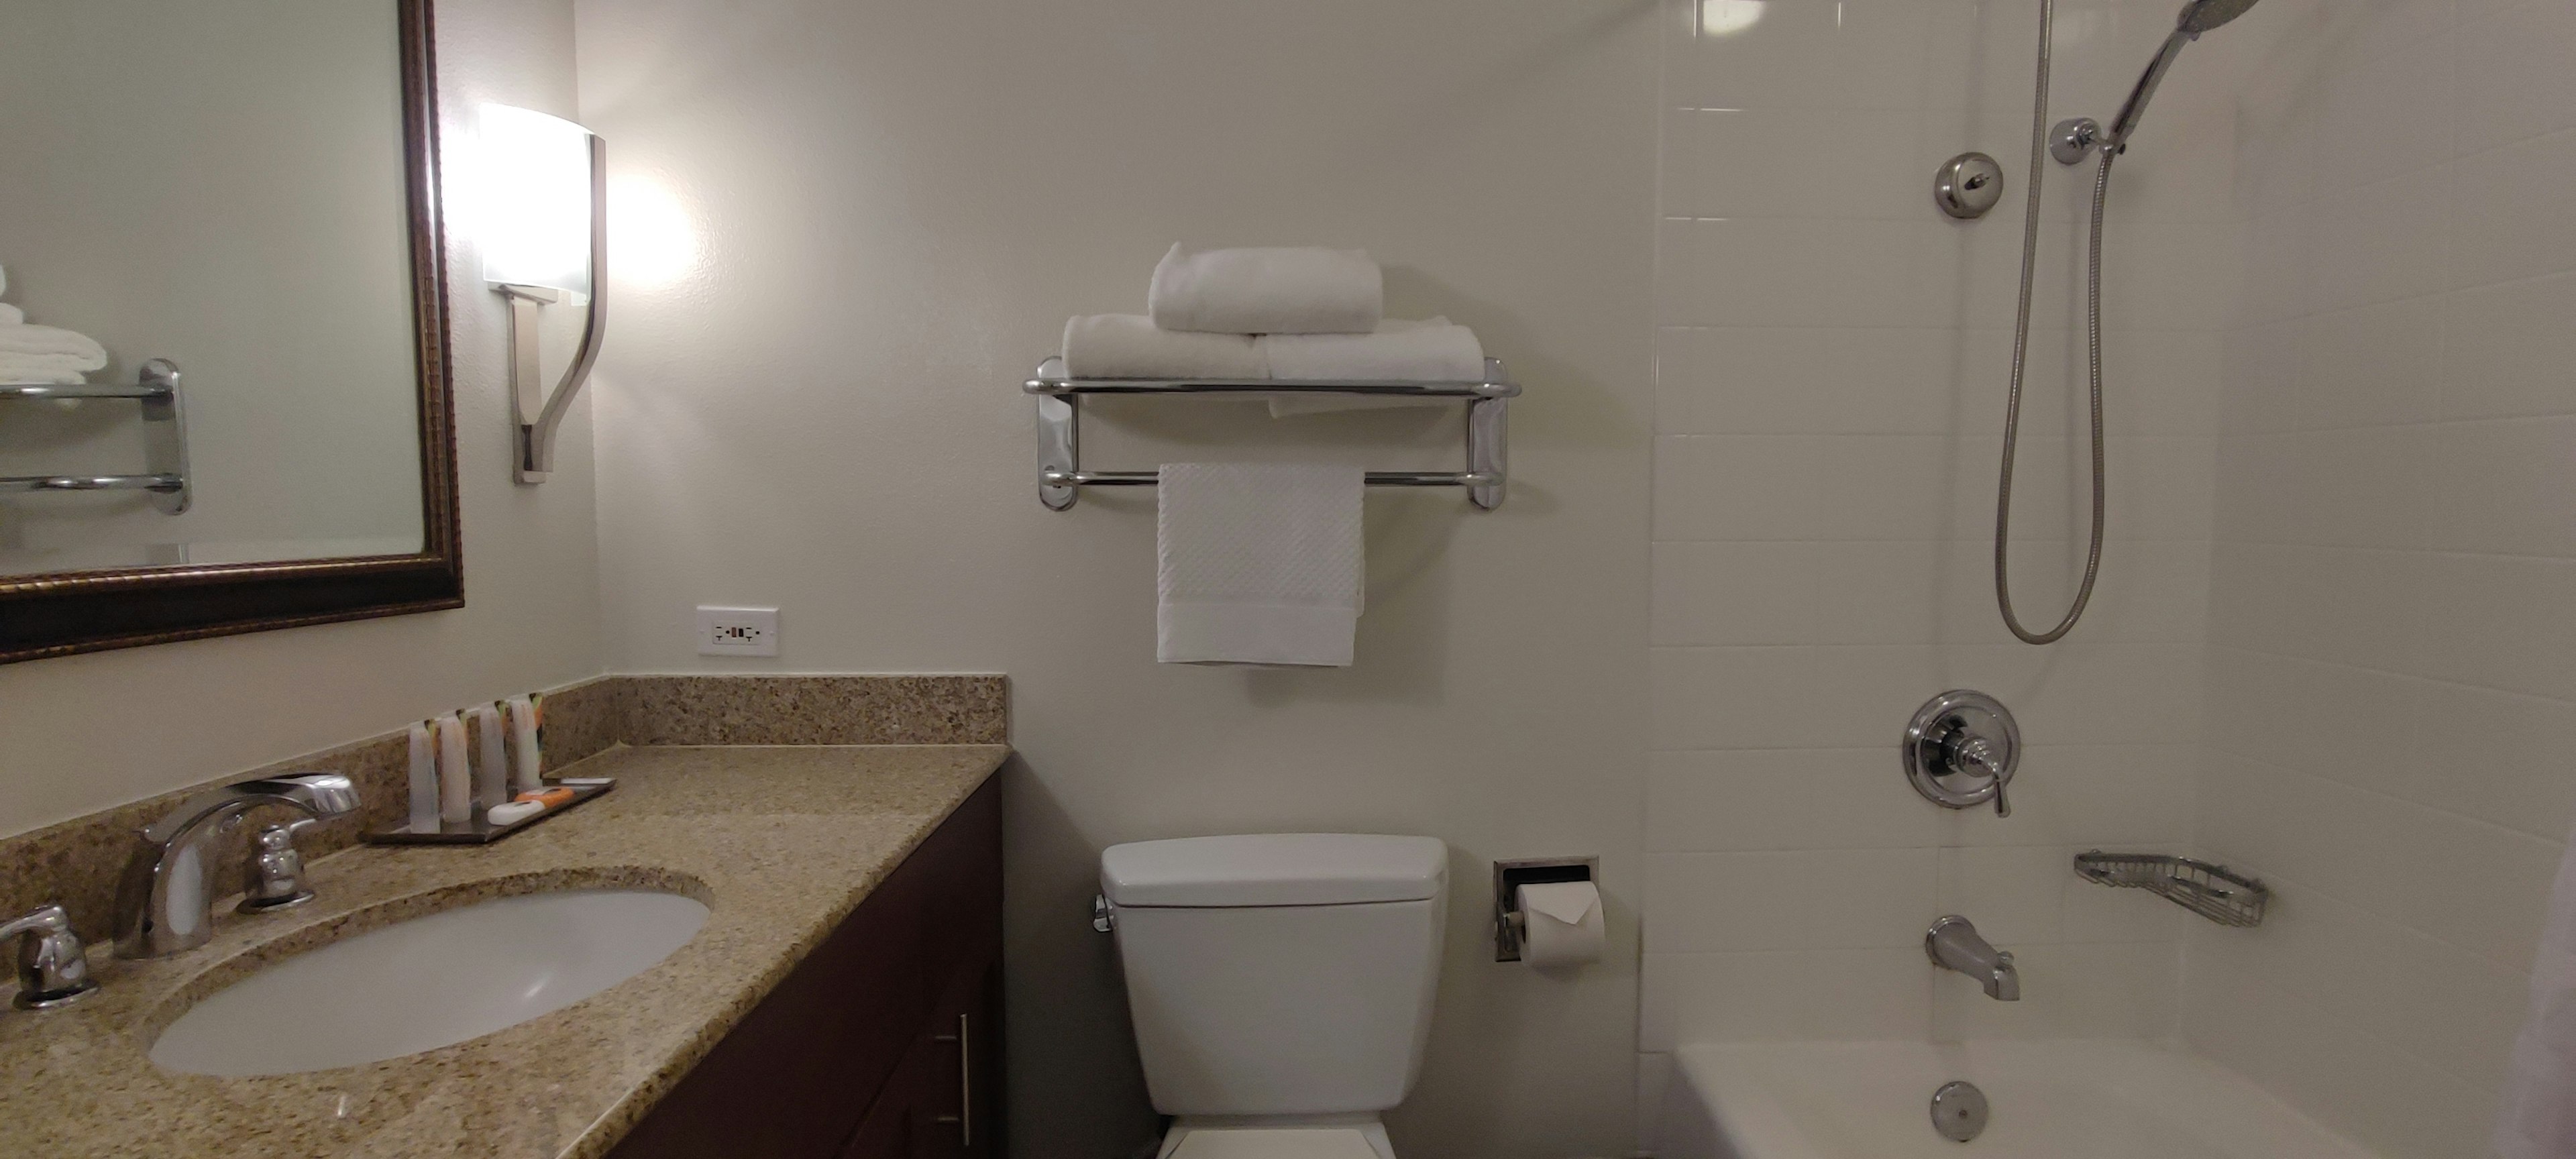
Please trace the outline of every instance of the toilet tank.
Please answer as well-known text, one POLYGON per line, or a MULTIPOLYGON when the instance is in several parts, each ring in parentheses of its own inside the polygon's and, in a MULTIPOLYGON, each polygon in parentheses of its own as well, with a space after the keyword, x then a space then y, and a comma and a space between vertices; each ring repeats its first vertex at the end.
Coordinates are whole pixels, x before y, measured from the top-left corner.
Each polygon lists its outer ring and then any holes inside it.
POLYGON ((1111 907, 1138 1047, 1154 1106, 1169 1115, 1309 1115, 1375 1112, 1400 1104, 1416 1079, 1429 1026, 1445 914, 1446 848, 1434 838, 1343 834, 1272 834, 1175 839, 1113 846, 1102 854, 1102 890, 1111 907))

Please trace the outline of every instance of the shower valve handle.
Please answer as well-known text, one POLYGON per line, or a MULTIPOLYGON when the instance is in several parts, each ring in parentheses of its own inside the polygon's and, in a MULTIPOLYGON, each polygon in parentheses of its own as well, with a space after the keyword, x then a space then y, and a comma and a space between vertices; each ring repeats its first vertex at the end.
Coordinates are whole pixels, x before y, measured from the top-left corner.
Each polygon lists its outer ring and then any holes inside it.
POLYGON ((2001 758, 1994 745, 1985 738, 1961 731, 1952 732, 1944 742, 1944 747, 1954 767, 1972 767, 1994 781, 1994 801, 1998 817, 2010 817, 2011 809, 2006 793, 2007 776, 2003 770, 2001 758))

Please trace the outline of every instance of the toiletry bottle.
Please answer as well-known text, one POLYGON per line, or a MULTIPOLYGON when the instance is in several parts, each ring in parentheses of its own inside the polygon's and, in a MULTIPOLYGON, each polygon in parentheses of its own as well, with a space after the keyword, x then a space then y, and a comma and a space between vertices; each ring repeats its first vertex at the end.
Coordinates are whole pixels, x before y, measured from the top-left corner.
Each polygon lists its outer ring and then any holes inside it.
POLYGON ((433 833, 439 830, 441 807, 440 785, 434 737, 428 722, 414 722, 409 729, 409 781, 408 828, 414 833, 433 833))
POLYGON ((461 829, 471 822, 473 798, 468 743, 464 723, 456 714, 450 713, 435 719, 440 793, 440 823, 444 829, 461 829))
POLYGON ((510 697, 505 703, 513 752, 515 788, 518 794, 542 793, 545 787, 541 778, 542 755, 540 745, 536 700, 532 695, 510 697))
POLYGON ((475 803, 486 812, 510 801, 510 768, 506 747, 502 716, 494 704, 486 703, 469 710, 478 737, 479 757, 474 773, 475 803))

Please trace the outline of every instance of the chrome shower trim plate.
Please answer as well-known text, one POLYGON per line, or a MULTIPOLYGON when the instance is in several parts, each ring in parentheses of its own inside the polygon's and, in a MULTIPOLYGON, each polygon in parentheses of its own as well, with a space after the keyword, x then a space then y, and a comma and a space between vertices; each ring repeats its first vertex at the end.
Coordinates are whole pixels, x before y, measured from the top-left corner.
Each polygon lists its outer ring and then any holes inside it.
POLYGON ((2010 816, 2005 788, 2016 772, 2021 746, 2017 724, 2009 710, 1998 699, 1979 691, 1960 689, 1939 694, 1921 707, 1909 721, 1901 747, 1902 763, 1909 783, 1925 798, 1948 809, 1963 810, 1994 802, 1999 816, 2010 816))

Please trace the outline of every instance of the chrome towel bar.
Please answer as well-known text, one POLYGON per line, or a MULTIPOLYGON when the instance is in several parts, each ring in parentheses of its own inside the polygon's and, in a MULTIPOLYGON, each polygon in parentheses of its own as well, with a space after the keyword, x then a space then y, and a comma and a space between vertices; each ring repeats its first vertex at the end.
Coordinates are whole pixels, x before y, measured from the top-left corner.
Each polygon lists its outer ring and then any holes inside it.
POLYGON ((1368 472, 1364 479, 1371 486, 1464 487, 1477 507, 1492 510, 1501 504, 1507 477, 1507 400, 1522 393, 1498 359, 1486 358, 1483 381, 1071 378, 1060 355, 1046 359, 1022 388, 1037 400, 1040 500, 1057 512, 1071 508, 1084 486, 1144 486, 1159 482, 1155 471, 1084 471, 1079 464, 1080 399, 1085 395, 1241 394, 1246 395, 1336 394, 1456 400, 1467 403, 1466 445, 1467 469, 1459 472, 1368 472))
POLYGON ((0 476, 0 494, 137 490, 151 492, 155 508, 171 516, 187 512, 191 503, 184 409, 178 367, 166 359, 151 359, 142 366, 137 384, 0 384, 0 400, 139 400, 144 424, 145 471, 132 474, 0 476))

